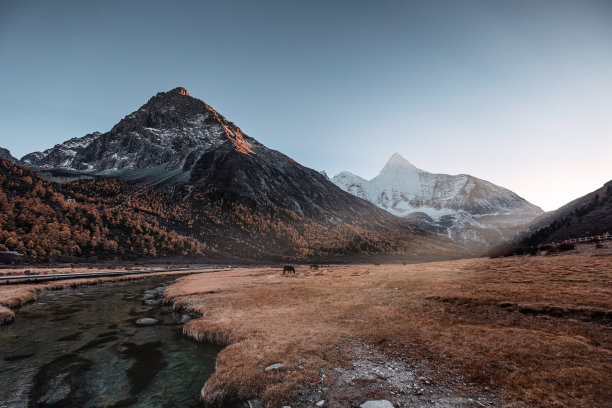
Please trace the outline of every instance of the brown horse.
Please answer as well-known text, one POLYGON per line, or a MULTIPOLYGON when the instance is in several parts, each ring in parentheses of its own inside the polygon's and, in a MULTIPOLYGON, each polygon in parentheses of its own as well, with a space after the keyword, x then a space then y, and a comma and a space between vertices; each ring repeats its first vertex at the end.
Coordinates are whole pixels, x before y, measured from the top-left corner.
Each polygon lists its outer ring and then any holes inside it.
POLYGON ((283 274, 288 273, 296 273, 294 267, 290 265, 285 265, 283 268, 283 274))

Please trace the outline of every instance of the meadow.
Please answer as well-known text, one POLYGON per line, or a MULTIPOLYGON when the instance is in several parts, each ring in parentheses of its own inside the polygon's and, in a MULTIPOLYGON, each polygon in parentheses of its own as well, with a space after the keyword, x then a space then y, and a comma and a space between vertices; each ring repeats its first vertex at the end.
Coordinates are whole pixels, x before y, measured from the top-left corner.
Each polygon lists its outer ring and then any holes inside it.
POLYGON ((283 275, 281 268, 252 268, 183 277, 165 291, 166 300, 203 316, 186 324, 183 331, 191 337, 228 346, 218 356, 216 371, 201 390, 204 401, 215 406, 233 400, 260 398, 269 406, 323 400, 327 406, 356 406, 368 399, 388 399, 398 407, 417 403, 434 407, 434 400, 465 401, 465 406, 605 407, 611 399, 612 367, 612 257, 573 255, 461 260, 408 265, 344 265, 319 267, 297 266, 297 274, 283 275), (403 387, 399 371, 410 371, 410 385, 403 387), (265 370, 272 364, 281 363, 277 368, 265 370))

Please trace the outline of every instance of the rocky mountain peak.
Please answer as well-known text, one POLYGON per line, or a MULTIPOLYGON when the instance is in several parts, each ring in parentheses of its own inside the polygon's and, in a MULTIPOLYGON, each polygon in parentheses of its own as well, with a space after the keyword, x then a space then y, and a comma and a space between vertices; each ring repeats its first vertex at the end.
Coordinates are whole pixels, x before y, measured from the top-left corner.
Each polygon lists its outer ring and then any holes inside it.
POLYGON ((232 149, 242 154, 254 156, 258 143, 244 134, 238 127, 201 100, 190 96, 186 88, 178 87, 166 92, 159 92, 137 110, 126 116, 108 132, 102 134, 96 133, 69 140, 43 152, 34 152, 21 159, 21 164, 37 169, 56 169, 135 178, 144 178, 151 180, 171 173, 173 176, 165 179, 182 181, 189 179, 191 170, 199 159, 209 152, 224 148, 232 149), (150 176, 154 171, 155 177, 150 176))
POLYGON ((14 162, 17 162, 17 159, 14 157, 12 155, 8 149, 2 148, 0 146, 0 160, 6 160, 14 162))
POLYGON ((165 96, 176 96, 174 95, 190 96, 188 91, 183 87, 177 87, 165 92, 158 92, 152 99, 157 97, 157 98, 165 96))
POLYGON ((174 93, 178 93, 180 95, 189 96, 189 94, 187 90, 185 88, 181 87, 178 87, 168 92, 174 93))

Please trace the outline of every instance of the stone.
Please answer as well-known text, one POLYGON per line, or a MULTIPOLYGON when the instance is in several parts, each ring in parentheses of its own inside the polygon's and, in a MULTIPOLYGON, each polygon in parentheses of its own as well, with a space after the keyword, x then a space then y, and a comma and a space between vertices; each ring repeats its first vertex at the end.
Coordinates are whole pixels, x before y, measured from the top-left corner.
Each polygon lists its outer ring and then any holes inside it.
POLYGON ((360 408, 394 408, 392 403, 386 400, 371 400, 365 402, 358 407, 360 408))
POLYGON ((264 408, 264 406, 263 402, 259 399, 250 399, 252 400, 248 400, 247 403, 249 408, 264 408))
POLYGON ((360 405, 360 408, 394 408, 393 404, 390 401, 386 400, 370 400, 360 405))
POLYGON ((141 325, 152 325, 157 323, 158 321, 157 319, 151 318, 141 318, 136 321, 136 324, 141 325))
POLYGON ((325 400, 321 400, 319 401, 315 404, 316 406, 321 407, 325 404, 325 400))
POLYGON ((267 366, 264 371, 275 370, 283 366, 283 363, 274 363, 274 364, 267 366))

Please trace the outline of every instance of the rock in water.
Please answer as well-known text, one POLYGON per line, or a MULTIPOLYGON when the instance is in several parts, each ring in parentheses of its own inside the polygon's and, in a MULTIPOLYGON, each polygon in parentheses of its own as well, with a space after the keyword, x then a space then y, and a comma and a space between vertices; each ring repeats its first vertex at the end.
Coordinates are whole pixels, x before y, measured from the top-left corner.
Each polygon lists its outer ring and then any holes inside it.
POLYGON ((42 366, 38 373, 34 376, 33 383, 30 393, 30 407, 55 407, 82 406, 89 400, 89 395, 85 387, 84 374, 91 366, 93 362, 75 354, 66 354, 42 366))
POLYGON ((141 325, 152 325, 157 323, 158 321, 157 319, 151 318, 141 318, 136 321, 136 324, 141 325))

